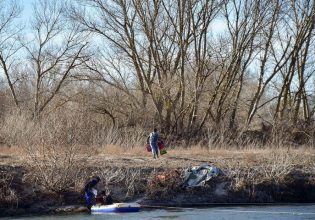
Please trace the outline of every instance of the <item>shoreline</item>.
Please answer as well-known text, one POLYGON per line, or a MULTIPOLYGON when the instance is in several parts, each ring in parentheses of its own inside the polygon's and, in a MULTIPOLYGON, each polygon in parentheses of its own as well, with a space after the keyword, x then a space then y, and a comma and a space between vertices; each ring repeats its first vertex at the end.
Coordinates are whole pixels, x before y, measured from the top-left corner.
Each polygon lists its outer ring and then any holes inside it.
MULTIPOLYGON (((174 204, 170 206, 166 206, 162 204, 160 205, 141 205, 141 209, 144 210, 160 209, 169 210, 174 210, 190 208, 196 209, 211 208, 239 207, 273 207, 280 206, 278 207, 287 206, 304 206, 315 205, 315 201, 311 203, 223 203, 201 204, 189 204, 178 206, 174 204)), ((34 212, 26 211, 22 209, 9 210, 6 215, 1 215, 0 218, 15 217, 29 217, 52 216, 63 216, 80 214, 81 213, 90 214, 86 207, 81 205, 70 205, 66 206, 50 207, 45 210, 34 212)), ((0 210, 1 212, 5 210, 0 210)))
MULTIPOLYGON (((99 175, 106 183, 106 188, 112 191, 114 201, 126 202, 137 201, 146 208, 195 208, 225 206, 259 206, 315 204, 315 169, 301 164, 296 164, 287 168, 286 172, 276 173, 270 178, 265 177, 263 172, 256 172, 269 164, 258 164, 256 160, 250 166, 243 164, 237 166, 226 163, 231 162, 230 157, 222 162, 222 158, 217 159, 196 157, 191 158, 181 155, 180 157, 172 156, 165 157, 160 160, 154 160, 148 157, 125 155, 120 156, 94 157, 92 162, 85 163, 72 187, 61 193, 49 192, 40 185, 36 185, 29 176, 31 172, 23 160, 12 162, 6 161, 3 156, 0 166, 0 175, 10 175, 9 186, 18 200, 9 202, 1 199, 0 210, 0 217, 19 216, 29 216, 79 213, 88 211, 84 206, 84 200, 82 191, 84 183, 88 178, 90 173, 99 175), (186 167, 210 161, 223 170, 224 175, 211 179, 204 187, 182 188, 180 176, 172 176, 171 173, 182 173, 186 167), (166 181, 157 181, 156 176, 159 174, 170 174, 170 179, 166 181), (251 178, 246 173, 257 176, 251 178)), ((3 187, 0 195, 4 197, 3 187)), ((236 158, 236 162, 241 160, 236 158)))

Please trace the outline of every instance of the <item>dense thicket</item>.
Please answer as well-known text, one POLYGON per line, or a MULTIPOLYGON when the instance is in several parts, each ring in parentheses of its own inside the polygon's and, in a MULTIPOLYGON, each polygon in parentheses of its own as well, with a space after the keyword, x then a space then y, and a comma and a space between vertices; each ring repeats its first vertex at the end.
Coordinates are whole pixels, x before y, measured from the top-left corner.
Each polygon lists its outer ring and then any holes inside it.
MULTIPOLYGON (((237 144, 237 140, 258 139, 263 143, 270 141, 281 143, 290 136, 289 141, 297 143, 312 143, 315 106, 314 73, 314 44, 315 0, 189 0, 183 1, 161 0, 75 0, 60 1, 35 0, 30 19, 20 19, 22 8, 18 1, 0 0, 0 63, 1 77, 0 92, 1 126, 0 141, 12 144, 20 137, 32 134, 30 127, 41 130, 43 125, 50 124, 50 129, 61 131, 67 141, 73 133, 80 134, 80 144, 99 142, 105 145, 104 136, 110 131, 122 131, 127 136, 133 136, 135 130, 139 135, 157 126, 164 135, 171 135, 173 139, 193 139, 197 141, 204 137, 211 142, 237 144)), ((56 131, 50 135, 55 138, 56 131)))

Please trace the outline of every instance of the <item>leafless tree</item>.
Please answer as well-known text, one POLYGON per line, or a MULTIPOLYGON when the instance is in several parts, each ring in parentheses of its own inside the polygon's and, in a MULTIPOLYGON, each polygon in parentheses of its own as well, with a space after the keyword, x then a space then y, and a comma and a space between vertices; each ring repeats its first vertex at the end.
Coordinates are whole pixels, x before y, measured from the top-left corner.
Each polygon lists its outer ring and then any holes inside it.
POLYGON ((293 123, 297 123, 301 101, 303 104, 303 109, 304 119, 308 120, 310 116, 309 112, 308 99, 306 93, 306 83, 313 74, 314 71, 311 69, 309 70, 306 68, 309 63, 313 62, 312 56, 315 56, 310 50, 311 46, 311 42, 313 42, 313 36, 315 17, 315 5, 314 1, 309 0, 304 2, 292 1, 285 14, 285 26, 289 31, 289 35, 292 40, 289 53, 286 57, 287 60, 286 65, 283 69, 282 74, 282 85, 280 89, 280 93, 277 100, 277 105, 275 115, 276 119, 292 118, 293 123), (295 82, 295 77, 297 77, 298 87, 295 97, 293 97, 293 86, 295 82), (287 115, 290 111, 294 115, 287 115))
POLYGON ((198 134, 205 135, 205 130, 217 132, 224 140, 227 135, 220 135, 220 132, 235 134, 257 127, 260 121, 267 121, 274 125, 282 125, 288 122, 294 126, 305 123, 310 124, 315 112, 314 95, 314 33, 315 11, 314 0, 297 1, 273 0, 191 0, 182 1, 162 0, 74 0, 61 1, 35 0, 33 18, 21 32, 17 18, 21 10, 16 1, 7 2, 3 0, 4 9, 0 9, 0 63, 6 84, 5 90, 10 92, 17 107, 28 106, 35 118, 53 112, 57 107, 74 105, 82 107, 84 113, 110 124, 116 129, 159 126, 163 133, 193 138, 198 134), (222 32, 215 30, 216 25, 222 25, 222 32), (20 84, 22 73, 27 76, 20 84), (29 91, 27 95, 20 96, 25 90, 29 91), (18 32, 25 33, 22 40, 18 32))
POLYGON ((247 1, 230 0, 232 1, 225 1, 222 8, 222 12, 225 22, 227 25, 227 34, 221 39, 222 45, 216 45, 219 49, 214 50, 216 56, 216 60, 221 64, 215 79, 214 91, 213 92, 209 99, 207 108, 200 125, 199 130, 202 128, 209 116, 214 121, 217 126, 223 123, 223 119, 227 117, 229 118, 229 128, 233 128, 235 125, 235 120, 240 99, 240 96, 243 90, 243 83, 246 71, 255 58, 257 52, 258 44, 257 40, 264 24, 264 17, 267 10, 265 7, 266 1, 245 0, 247 1))
POLYGON ((77 26, 70 23, 64 13, 64 6, 61 1, 55 1, 39 0, 34 3, 34 17, 32 20, 31 32, 33 35, 30 40, 26 39, 23 43, 24 48, 26 49, 31 70, 34 77, 34 105, 33 114, 35 117, 40 115, 42 112, 60 92, 73 70, 84 63, 89 57, 85 50, 87 47, 86 36, 81 32, 77 26))
POLYGON ((279 0, 267 3, 268 7, 265 16, 263 17, 264 21, 264 26, 261 32, 260 43, 258 58, 259 67, 258 72, 259 75, 256 90, 252 98, 250 103, 246 121, 246 127, 250 124, 254 116, 257 111, 263 104, 260 107, 259 103, 267 87, 271 81, 285 64, 287 59, 286 60, 286 55, 288 48, 290 44, 290 39, 282 44, 284 48, 279 58, 272 61, 272 52, 278 43, 277 38, 282 30, 278 26, 281 19, 282 13, 281 9, 285 3, 285 2, 279 0), (269 67, 272 66, 272 69, 269 67))
POLYGON ((15 83, 20 79, 14 75, 14 68, 17 64, 17 58, 15 55, 20 51, 21 47, 18 41, 18 35, 21 29, 16 21, 18 17, 21 13, 21 7, 17 1, 13 1, 1 0, 0 3, 0 66, 5 76, 6 80, 8 84, 16 107, 19 107, 19 102, 17 94, 15 87, 15 83))
MULTIPOLYGON (((213 1, 194 1, 176 2, 164 0, 156 1, 110 1, 94 0, 92 1, 78 1, 86 4, 95 12, 93 17, 84 15, 84 10, 74 10, 73 17, 87 30, 97 34, 106 40, 113 47, 115 52, 124 54, 126 61, 134 71, 134 78, 142 94, 141 108, 145 110, 148 97, 150 97, 155 107, 161 127, 167 131, 177 129, 177 125, 183 128, 184 118, 190 108, 190 127, 194 122, 201 90, 206 73, 205 66, 209 65, 207 49, 209 24, 217 14, 220 4, 213 1), (186 91, 186 77, 188 64, 193 56, 194 63, 190 64, 196 72, 194 104, 187 104, 186 91)), ((113 75, 119 76, 122 80, 122 71, 116 67, 117 62, 110 61, 111 68, 90 68, 102 76, 101 70, 106 70, 106 76, 110 78, 110 81, 103 77, 105 82, 124 91, 128 96, 133 96, 126 84, 117 81, 113 75)))

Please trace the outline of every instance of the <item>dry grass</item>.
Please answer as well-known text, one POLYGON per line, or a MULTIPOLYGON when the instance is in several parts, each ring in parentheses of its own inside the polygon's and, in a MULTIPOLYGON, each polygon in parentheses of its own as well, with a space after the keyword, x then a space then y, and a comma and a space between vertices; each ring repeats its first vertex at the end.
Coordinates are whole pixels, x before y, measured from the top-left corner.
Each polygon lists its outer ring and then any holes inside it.
MULTIPOLYGON (((35 185, 45 192, 61 193, 67 188, 79 192, 91 175, 100 175, 105 181, 106 188, 115 190, 119 184, 122 190, 113 194, 120 194, 122 199, 129 198, 145 191, 148 184, 154 186, 161 183, 154 181, 154 176, 163 171, 167 175, 168 170, 176 170, 182 171, 191 166, 196 166, 206 162, 221 168, 231 183, 231 189, 235 191, 242 191, 262 183, 281 183, 290 175, 298 170, 306 174, 315 176, 315 149, 311 147, 269 146, 250 145, 234 147, 226 146, 222 143, 218 145, 204 145, 200 144, 187 146, 166 139, 167 153, 154 161, 151 153, 146 151, 145 147, 148 131, 140 127, 124 128, 118 129, 108 128, 100 121, 95 121, 83 114, 68 112, 64 114, 52 114, 38 122, 29 120, 22 115, 7 117, 0 126, 0 136, 6 142, 0 146, 0 166, 21 166, 28 171, 23 177, 24 180, 35 185)), ((3 196, 2 200, 13 206, 16 202, 18 196, 10 185, 12 177, 4 175, 0 196, 3 196)), ((176 176, 170 185, 163 185, 157 188, 152 187, 158 191, 151 191, 150 197, 154 198, 159 194, 175 196, 180 188, 180 181, 176 176)))
MULTIPOLYGON (((292 148, 280 148, 268 147, 263 149, 254 147, 241 149, 225 148, 210 149, 198 146, 190 146, 192 147, 183 148, 179 147, 172 149, 167 149, 168 154, 161 156, 163 161, 166 160, 187 159, 189 161, 203 161, 222 165, 224 167, 229 164, 232 166, 239 164, 243 166, 249 166, 262 164, 267 165, 280 166, 284 164, 291 164, 295 166, 305 166, 312 165, 315 157, 315 149, 306 147, 292 148)), ((34 160, 47 158, 49 153, 51 158, 63 158, 62 155, 70 151, 74 154, 80 158, 85 157, 89 157, 91 159, 98 157, 106 159, 107 158, 112 158, 118 161, 120 157, 129 158, 138 158, 151 159, 152 156, 150 152, 147 152, 144 146, 138 146, 129 148, 124 146, 114 145, 112 144, 101 147, 96 146, 94 147, 79 146, 75 145, 71 146, 47 146, 22 148, 20 147, 1 147, 0 155, 3 156, 2 161, 7 160, 8 163, 11 159, 28 160, 31 156, 34 160)))
POLYGON ((27 167, 29 171, 26 179, 34 181, 45 189, 50 191, 57 192, 64 190, 65 186, 79 189, 84 185, 84 181, 92 174, 87 171, 82 172, 88 167, 100 167, 96 174, 101 176, 105 179, 115 179, 121 185, 126 185, 125 197, 130 197, 140 191, 138 185, 144 187, 139 172, 131 172, 125 169, 164 169, 168 168, 173 169, 184 169, 191 166, 195 166, 204 163, 209 163, 222 169, 226 176, 233 181, 233 186, 236 191, 241 190, 251 184, 259 184, 263 182, 280 182, 291 173, 296 170, 300 170, 306 173, 315 173, 315 149, 308 147, 301 147, 297 148, 289 147, 280 147, 268 146, 263 149, 256 146, 245 146, 241 148, 217 147, 203 147, 199 145, 191 146, 168 148, 168 153, 157 160, 152 159, 151 153, 146 151, 145 146, 145 138, 139 139, 143 133, 139 132, 137 138, 130 140, 130 144, 118 144, 118 139, 112 143, 99 145, 81 145, 75 141, 69 143, 67 138, 63 135, 62 131, 55 131, 60 138, 56 139, 48 130, 36 133, 40 139, 49 133, 47 141, 41 141, 40 144, 34 144, 34 139, 21 146, 1 147, 0 164, 7 165, 20 164, 27 167), (111 167, 115 170, 103 170, 103 167, 111 167), (117 176, 123 177, 117 179, 117 176))
POLYGON ((1 155, 21 155, 22 151, 23 150, 19 147, 13 146, 10 147, 6 146, 0 146, 1 151, 0 152, 1 155))
POLYGON ((9 172, 8 172, 1 170, 0 173, 0 197, 1 205, 3 205, 9 207, 17 207, 18 205, 18 197, 15 191, 12 187, 11 185, 13 180, 13 175, 9 172))
POLYGON ((108 155, 123 155, 140 156, 146 156, 147 154, 146 150, 145 150, 144 146, 135 146, 128 148, 128 147, 110 144, 111 145, 106 145, 102 147, 95 147, 93 148, 95 153, 97 154, 108 155))
MULTIPOLYGON (((229 188, 234 192, 246 192, 251 189, 254 194, 255 186, 260 185, 276 184, 281 185, 293 174, 299 170, 305 178, 311 174, 310 180, 314 181, 315 171, 315 150, 310 148, 276 148, 272 147, 264 149, 250 147, 242 149, 226 149, 222 148, 210 149, 194 146, 186 148, 180 148, 168 149, 168 153, 159 159, 153 159, 151 153, 146 151, 143 146, 129 148, 117 145, 108 145, 103 147, 69 146, 49 146, 43 145, 39 146, 35 145, 26 149, 12 147, 3 149, 0 159, 0 165, 11 165, 18 162, 22 166, 27 167, 28 171, 24 176, 24 180, 34 183, 45 191, 60 193, 65 189, 72 189, 78 191, 82 190, 87 179, 94 175, 100 176, 104 181, 104 187, 112 191, 115 196, 119 196, 120 200, 131 198, 142 193, 150 186, 157 190, 146 191, 149 198, 174 197, 181 188, 181 182, 178 175, 166 184, 156 181, 155 177, 162 171, 166 176, 174 170, 181 172, 186 168, 204 163, 209 163, 220 168, 230 182, 229 188)), ((6 186, 3 193, 10 204, 14 204, 16 193, 6 186)), ((6 178, 5 185, 10 186, 11 178, 6 178)))

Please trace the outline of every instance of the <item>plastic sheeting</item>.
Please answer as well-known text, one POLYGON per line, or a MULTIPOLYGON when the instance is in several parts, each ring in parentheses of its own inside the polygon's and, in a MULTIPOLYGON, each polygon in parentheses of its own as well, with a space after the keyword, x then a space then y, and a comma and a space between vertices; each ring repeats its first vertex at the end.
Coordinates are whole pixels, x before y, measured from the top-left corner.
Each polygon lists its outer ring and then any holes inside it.
POLYGON ((202 164, 204 165, 192 167, 185 170, 184 179, 184 185, 185 187, 189 187, 204 186, 206 182, 213 178, 214 177, 218 176, 220 172, 221 172, 219 168, 212 166, 211 166, 207 164, 202 164))

